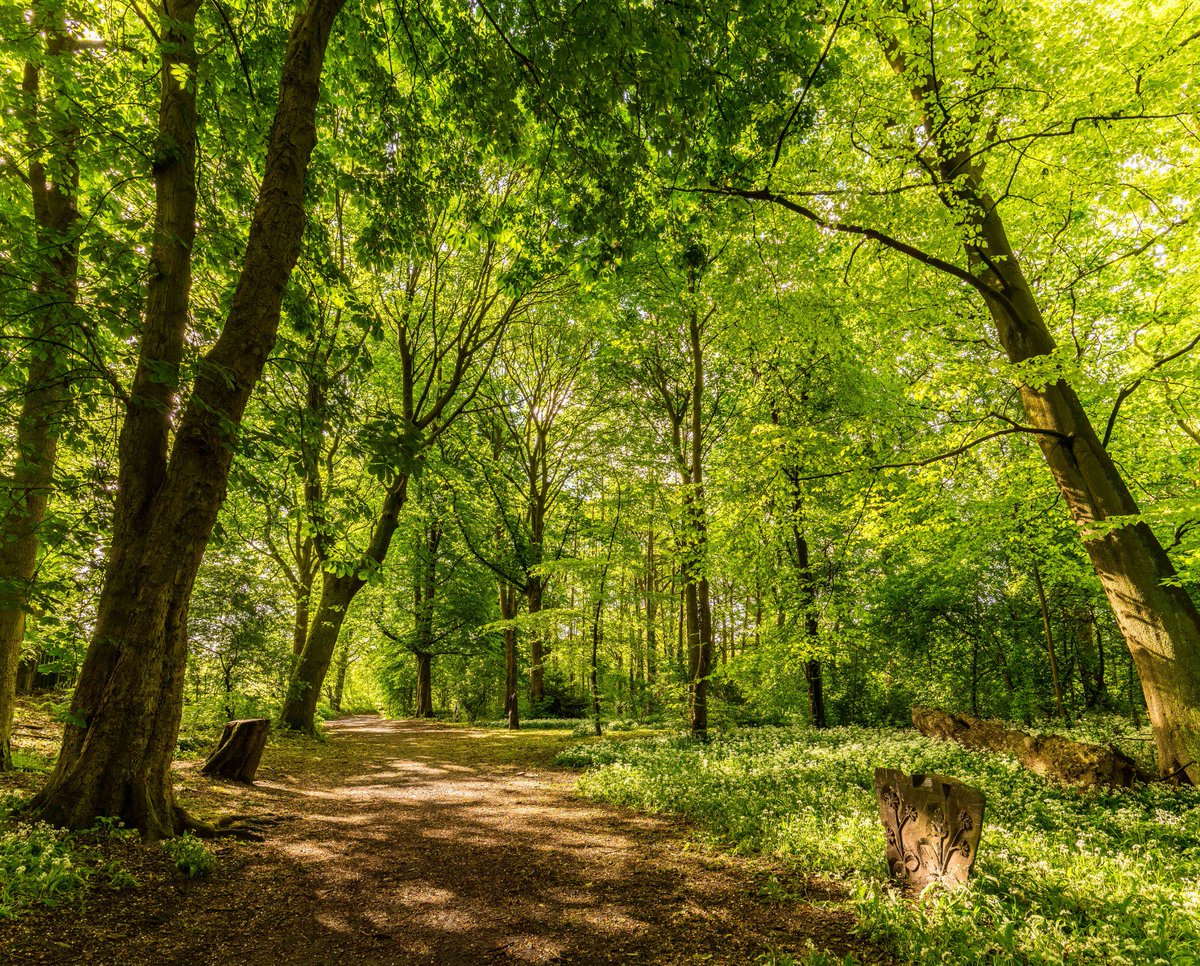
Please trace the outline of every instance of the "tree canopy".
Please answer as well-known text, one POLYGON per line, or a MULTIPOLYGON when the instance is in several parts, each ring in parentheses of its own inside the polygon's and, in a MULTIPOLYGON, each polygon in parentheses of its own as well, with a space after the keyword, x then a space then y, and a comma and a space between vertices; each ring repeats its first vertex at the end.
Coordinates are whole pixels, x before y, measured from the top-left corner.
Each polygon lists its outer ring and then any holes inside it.
POLYGON ((343 706, 521 722, 548 717, 678 719, 700 735, 726 724, 802 720, 815 726, 905 722, 915 702, 1024 721, 1114 711, 1152 724, 1160 772, 1200 781, 1200 439, 1196 88, 1200 72, 1200 14, 1189 4, 864 0, 827 4, 756 0, 663 3, 215 0, 110 5, 100 0, 41 0, 0 13, 0 753, 6 766, 15 691, 53 682, 74 689, 61 757, 35 805, 48 820, 79 827, 111 814, 157 837, 197 824, 174 801, 169 768, 182 719, 267 716, 301 732, 343 706))

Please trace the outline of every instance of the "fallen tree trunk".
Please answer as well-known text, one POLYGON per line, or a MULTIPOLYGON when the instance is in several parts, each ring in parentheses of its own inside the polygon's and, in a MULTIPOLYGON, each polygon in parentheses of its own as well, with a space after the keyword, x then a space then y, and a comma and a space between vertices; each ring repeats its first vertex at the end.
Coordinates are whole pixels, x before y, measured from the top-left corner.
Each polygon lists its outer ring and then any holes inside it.
POLYGON ((1152 780, 1134 761, 1114 747, 1078 742, 1057 735, 1034 735, 1005 727, 1002 723, 915 706, 912 710, 913 725, 923 734, 929 737, 956 742, 969 749, 1011 756, 1036 774, 1072 785, 1129 787, 1136 781, 1152 780))
POLYGON ((249 783, 253 782, 265 746, 270 724, 269 718, 233 720, 226 723, 217 747, 201 768, 202 773, 249 783))

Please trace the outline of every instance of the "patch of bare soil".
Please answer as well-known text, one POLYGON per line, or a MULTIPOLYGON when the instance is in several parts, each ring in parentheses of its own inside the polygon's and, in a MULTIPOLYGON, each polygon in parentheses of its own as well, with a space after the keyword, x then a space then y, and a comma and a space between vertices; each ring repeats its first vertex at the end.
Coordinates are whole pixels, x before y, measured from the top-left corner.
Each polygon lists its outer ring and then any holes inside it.
POLYGON ((151 847, 131 863, 139 888, 90 891, 83 906, 37 911, 0 926, 0 961, 25 964, 338 964, 744 964, 814 948, 866 962, 887 961, 880 951, 853 936, 853 919, 828 887, 798 881, 766 863, 729 856, 697 846, 681 823, 582 801, 572 795, 573 774, 548 765, 567 738, 358 717, 329 724, 327 742, 282 742, 268 748, 256 785, 250 788, 199 777, 195 762, 181 765, 182 797, 204 815, 239 811, 271 822, 265 843, 217 842, 220 869, 209 879, 187 882, 151 847), (796 898, 779 899, 778 881, 796 898))

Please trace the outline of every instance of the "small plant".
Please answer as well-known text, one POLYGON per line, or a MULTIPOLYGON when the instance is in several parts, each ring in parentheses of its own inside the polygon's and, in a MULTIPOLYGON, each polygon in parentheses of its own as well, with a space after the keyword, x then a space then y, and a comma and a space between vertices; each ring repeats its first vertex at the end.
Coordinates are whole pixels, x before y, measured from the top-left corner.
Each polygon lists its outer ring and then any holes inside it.
POLYGON ((217 867, 217 859, 205 846, 203 842, 186 832, 183 836, 166 840, 162 844, 163 849, 176 865, 189 879, 203 877, 212 873, 217 867))
POLYGON ((12 918, 29 906, 35 904, 54 905, 75 894, 88 880, 91 871, 73 853, 74 840, 68 832, 39 823, 17 823, 0 830, 0 918, 12 918))

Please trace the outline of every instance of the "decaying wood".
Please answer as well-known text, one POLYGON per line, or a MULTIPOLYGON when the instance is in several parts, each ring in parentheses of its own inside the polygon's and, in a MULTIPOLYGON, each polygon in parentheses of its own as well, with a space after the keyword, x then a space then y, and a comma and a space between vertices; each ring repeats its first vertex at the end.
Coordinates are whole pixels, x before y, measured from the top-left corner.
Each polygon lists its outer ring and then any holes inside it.
POLYGON ((1087 786, 1103 785, 1123 787, 1151 779, 1134 761, 1114 747, 1080 742, 1054 735, 1032 735, 1022 731, 1008 728, 1002 723, 915 706, 912 711, 913 725, 925 736, 956 742, 972 750, 992 752, 1012 756, 1036 774, 1072 785, 1087 786))
POLYGON ((269 718, 233 720, 226 723, 217 747, 203 765, 201 771, 205 774, 215 775, 236 781, 253 782, 265 745, 270 725, 269 718))
POLYGON ((965 884, 974 862, 981 837, 985 800, 981 791, 951 778, 934 774, 915 774, 910 776, 897 769, 876 768, 875 785, 885 832, 887 857, 891 878, 907 892, 919 893, 934 882, 951 888, 965 884))

